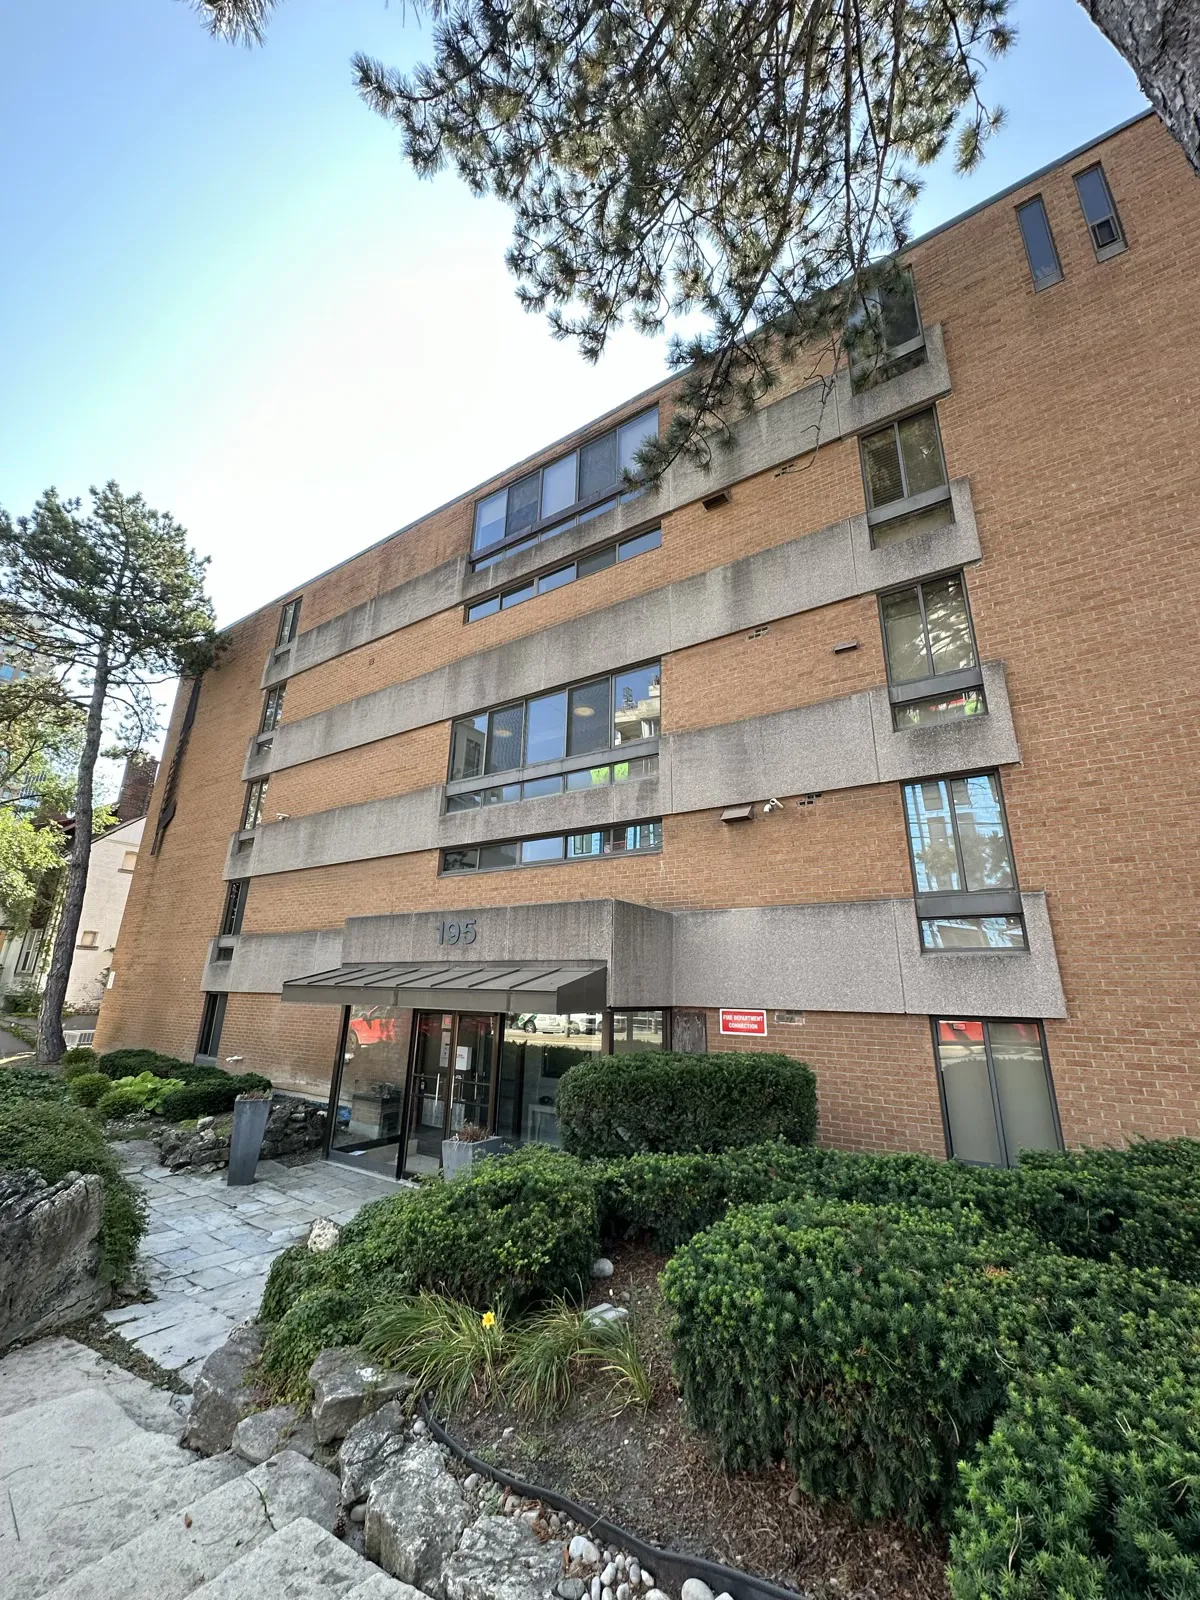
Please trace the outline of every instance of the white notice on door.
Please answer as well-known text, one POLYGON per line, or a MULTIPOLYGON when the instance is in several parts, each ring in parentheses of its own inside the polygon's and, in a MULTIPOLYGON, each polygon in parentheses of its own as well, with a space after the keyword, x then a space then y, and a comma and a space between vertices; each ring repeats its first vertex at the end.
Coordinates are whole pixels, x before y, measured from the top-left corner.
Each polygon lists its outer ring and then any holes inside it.
POLYGON ((471 1047, 459 1045, 456 1049, 455 1072, 468 1072, 471 1064, 471 1047))

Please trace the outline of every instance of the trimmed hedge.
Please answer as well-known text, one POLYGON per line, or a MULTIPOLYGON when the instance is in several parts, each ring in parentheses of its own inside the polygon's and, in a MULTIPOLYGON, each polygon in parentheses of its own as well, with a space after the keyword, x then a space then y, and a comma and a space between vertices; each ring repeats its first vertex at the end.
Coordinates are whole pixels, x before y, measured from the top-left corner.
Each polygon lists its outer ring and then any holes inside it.
POLYGON ((1072 1374, 1102 1374, 1115 1362, 1134 1364, 1147 1341, 1142 1324, 1168 1325, 1165 1347, 1178 1347, 1181 1331, 1200 1309, 1200 1295, 1164 1277, 1064 1256, 1025 1232, 991 1233, 980 1216, 812 1199, 781 1206, 743 1207, 684 1247, 667 1266, 662 1282, 672 1313, 676 1365, 690 1417, 713 1437, 726 1464, 747 1469, 786 1460, 802 1488, 817 1498, 848 1503, 860 1517, 898 1515, 917 1525, 946 1518, 957 1490, 958 1463, 986 1439, 1008 1400, 1010 1382, 1061 1367, 1072 1374))
MULTIPOLYGON (((68 1103, 60 1080, 42 1078, 42 1083, 53 1083, 59 1094, 54 1099, 38 1091, 22 1096, 8 1082, 9 1093, 0 1095, 0 1169, 33 1168, 49 1183, 57 1183, 70 1172, 95 1173, 102 1179, 104 1195, 99 1240, 103 1267, 110 1276, 119 1276, 132 1265, 145 1225, 145 1202, 123 1173, 90 1113, 68 1103)), ((21 1075, 31 1079, 42 1076, 30 1073, 21 1075)), ((18 1075, 5 1073, 3 1077, 10 1080, 18 1075)))
POLYGON ((96 1070, 97 1054, 91 1046, 77 1046, 66 1051, 59 1059, 58 1064, 64 1078, 70 1079, 96 1070))
POLYGON ((140 1049, 120 1049, 108 1052, 98 1056, 95 1063, 96 1069, 102 1072, 111 1079, 134 1075, 153 1069, 155 1063, 164 1058, 156 1050, 140 1049))
POLYGON ((270 1079, 255 1073, 233 1075, 214 1068, 210 1073, 184 1081, 181 1087, 171 1088, 161 1096, 157 1109, 167 1121, 182 1121, 205 1115, 218 1115, 231 1110, 238 1095, 244 1093, 269 1093, 272 1087, 270 1079))
POLYGON ((358 1342, 370 1313, 390 1300, 425 1288, 447 1293, 482 1309, 501 1303, 521 1305, 575 1290, 586 1284, 599 1244, 595 1186, 583 1166, 568 1155, 533 1146, 501 1160, 484 1159, 454 1183, 429 1183, 413 1193, 386 1198, 366 1205, 344 1229, 340 1246, 320 1256, 298 1247, 286 1251, 273 1263, 259 1315, 269 1326, 262 1368, 278 1395, 304 1397, 308 1370, 319 1351, 330 1344, 358 1342))
POLYGON ((777 1138, 793 1144, 812 1144, 816 1127, 816 1090, 814 1073, 805 1065, 782 1054, 723 1052, 707 1055, 642 1052, 618 1056, 601 1056, 572 1067, 561 1080, 555 1104, 564 1148, 582 1156, 615 1157, 641 1152, 715 1152, 777 1138))

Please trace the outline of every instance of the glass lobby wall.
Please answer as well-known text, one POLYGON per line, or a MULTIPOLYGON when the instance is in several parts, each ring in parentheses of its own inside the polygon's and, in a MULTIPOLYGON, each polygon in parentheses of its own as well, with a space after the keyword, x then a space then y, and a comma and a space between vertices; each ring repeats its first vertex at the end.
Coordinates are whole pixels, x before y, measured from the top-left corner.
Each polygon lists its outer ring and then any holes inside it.
POLYGON ((558 1121, 555 1109, 559 1081, 570 1067, 601 1053, 603 1038, 603 1015, 599 1012, 549 1015, 528 1013, 510 1014, 506 1017, 497 1096, 495 1134, 514 1140, 555 1145, 559 1144, 558 1121))
POLYGON ((490 1014, 446 1013, 419 1013, 415 1020, 414 1081, 402 1171, 407 1176, 435 1175, 442 1167, 441 1143, 469 1124, 487 1129, 490 1115, 497 1018, 490 1014))
POLYGON ((410 1033, 411 1012, 384 1007, 351 1006, 337 1083, 334 1123, 330 1138, 330 1155, 394 1178, 401 1136, 410 1033))
POLYGON ((616 1055, 646 1051, 664 1051, 668 1048, 666 1037, 666 1013, 660 1009, 615 1011, 612 1015, 612 1053, 616 1055))

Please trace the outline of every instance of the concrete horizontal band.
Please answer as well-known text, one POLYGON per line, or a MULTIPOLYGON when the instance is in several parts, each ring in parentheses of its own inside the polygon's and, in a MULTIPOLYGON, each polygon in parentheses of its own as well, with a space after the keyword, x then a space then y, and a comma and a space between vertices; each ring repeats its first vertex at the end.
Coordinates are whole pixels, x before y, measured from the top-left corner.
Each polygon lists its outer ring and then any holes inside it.
POLYGON ((271 747, 263 752, 251 741, 243 773, 247 780, 425 726, 772 622, 978 561, 980 549, 969 485, 965 478, 952 483, 953 523, 874 549, 864 513, 755 554, 583 615, 277 728, 271 747))
POLYGON ((460 812, 446 813, 444 784, 259 826, 250 851, 238 850, 238 835, 232 840, 225 870, 226 878, 264 875, 542 834, 566 833, 786 796, 916 779, 1012 764, 1020 759, 1002 664, 989 662, 982 669, 989 714, 897 731, 894 727, 886 686, 738 722, 661 735, 657 773, 653 776, 460 812))
POLYGON ((286 981, 345 963, 445 961, 445 949, 437 941, 445 916, 473 920, 477 936, 463 971, 486 962, 554 962, 607 967, 607 1004, 617 1007, 726 1007, 956 1017, 1063 1018, 1066 1010, 1045 895, 1033 891, 1021 895, 1029 949, 1023 952, 973 951, 922 953, 913 900, 901 899, 675 912, 613 900, 510 906, 457 906, 453 894, 468 886, 450 879, 444 909, 348 920, 344 929, 300 934, 240 936, 238 951, 210 986, 232 991, 280 994, 286 981))
POLYGON ((854 435, 933 402, 951 390, 941 326, 925 328, 926 361, 920 366, 857 396, 851 392, 848 373, 841 369, 834 381, 818 380, 734 422, 728 444, 715 444, 708 468, 680 459, 671 465, 653 490, 618 503, 615 510, 473 573, 465 553, 298 635, 286 652, 271 652, 261 682, 265 688, 530 573, 655 520, 737 482, 779 466, 823 444, 854 435))

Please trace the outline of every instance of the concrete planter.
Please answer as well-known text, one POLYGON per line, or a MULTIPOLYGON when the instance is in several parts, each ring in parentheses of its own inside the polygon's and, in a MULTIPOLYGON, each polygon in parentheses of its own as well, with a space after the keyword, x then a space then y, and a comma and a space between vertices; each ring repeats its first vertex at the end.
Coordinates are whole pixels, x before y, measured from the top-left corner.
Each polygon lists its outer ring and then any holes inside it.
POLYGON ((509 1141, 497 1135, 477 1141, 444 1140, 442 1144, 443 1175, 446 1181, 451 1181, 469 1171, 474 1161, 484 1156, 510 1153, 513 1147, 509 1141))
POLYGON ((239 1096, 234 1105, 227 1178, 228 1186, 243 1186, 252 1184, 261 1149, 271 1107, 271 1097, 257 1097, 239 1096))

